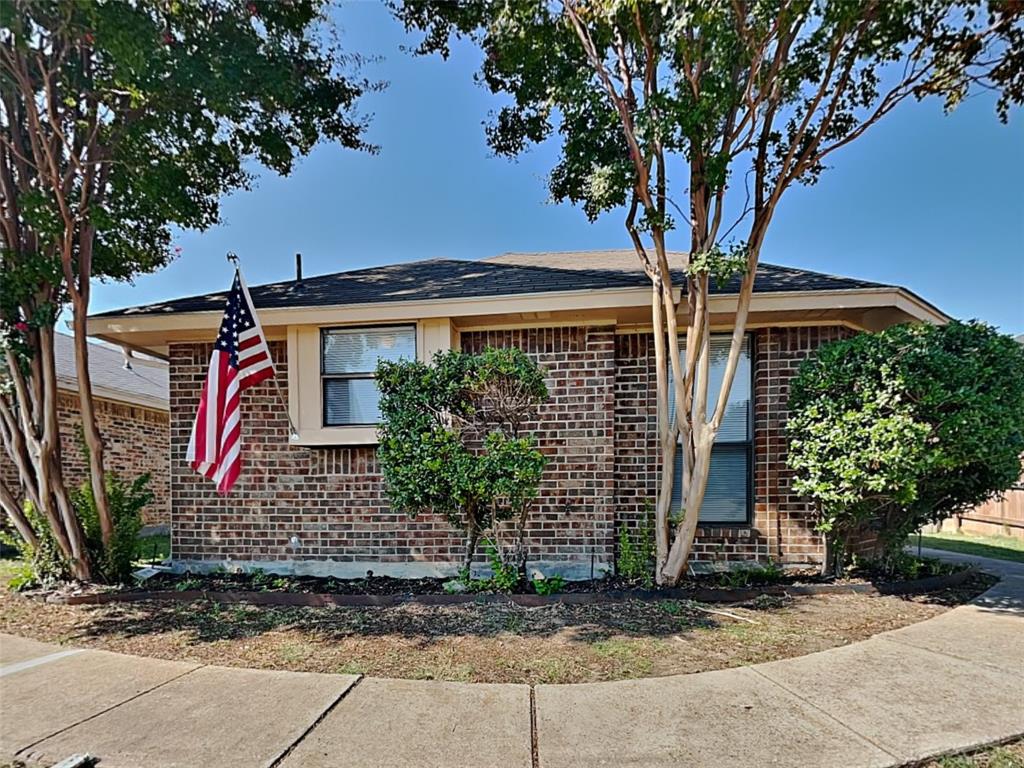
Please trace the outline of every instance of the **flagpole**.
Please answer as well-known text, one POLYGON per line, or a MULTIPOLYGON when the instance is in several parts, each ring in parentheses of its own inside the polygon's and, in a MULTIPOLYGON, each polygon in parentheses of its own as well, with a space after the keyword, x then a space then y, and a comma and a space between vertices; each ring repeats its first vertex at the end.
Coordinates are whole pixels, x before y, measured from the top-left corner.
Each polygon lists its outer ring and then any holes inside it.
MULTIPOLYGON (((274 370, 274 375, 271 379, 273 383, 279 399, 284 406, 285 414, 288 422, 290 434, 290 441, 295 441, 299 439, 299 434, 291 418, 290 411, 289 402, 282 389, 277 376, 276 366, 274 370)), ((241 274, 240 263, 240 259, 237 254, 232 251, 228 251, 226 255, 227 261, 233 264, 243 286, 245 286, 244 279, 241 274)), ((245 287, 246 294, 248 295, 247 287, 245 287)), ((255 306, 251 309, 255 313, 255 306)))

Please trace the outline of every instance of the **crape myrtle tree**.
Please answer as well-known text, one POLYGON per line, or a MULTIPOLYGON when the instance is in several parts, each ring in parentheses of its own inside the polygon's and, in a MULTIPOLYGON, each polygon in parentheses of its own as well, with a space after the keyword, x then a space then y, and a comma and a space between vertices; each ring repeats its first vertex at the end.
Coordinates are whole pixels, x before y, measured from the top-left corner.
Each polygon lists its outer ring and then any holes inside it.
POLYGON ((390 504, 413 517, 424 512, 442 515, 464 535, 464 566, 468 575, 480 537, 488 530, 497 534, 499 522, 513 520, 514 540, 508 555, 525 577, 526 552, 524 538, 528 513, 537 494, 546 459, 538 447, 535 436, 525 429, 548 396, 543 370, 519 348, 488 348, 477 354, 454 350, 436 354, 431 364, 418 361, 380 361, 375 376, 381 394, 378 454, 390 504))
POLYGON ((355 77, 358 58, 342 54, 323 16, 325 0, 206 0, 117 2, 110 0, 8 0, 0 5, 0 286, 0 386, 0 436, 18 471, 20 489, 0 484, 0 502, 15 528, 31 545, 37 537, 17 499, 23 495, 45 522, 75 578, 88 579, 91 573, 81 527, 62 476, 53 350, 55 321, 63 308, 70 305, 83 429, 96 510, 104 545, 109 547, 115 531, 104 481, 104 449, 94 410, 85 330, 92 280, 125 280, 163 267, 172 257, 171 226, 200 230, 218 222, 220 197, 250 184, 254 162, 283 175, 322 138, 365 151, 364 122, 353 110, 357 98, 373 85, 355 77))
POLYGON ((953 322, 946 325, 898 325, 876 334, 865 334, 823 345, 815 356, 806 361, 791 385, 788 464, 794 472, 794 489, 814 500, 820 513, 819 526, 828 543, 825 567, 831 571, 850 557, 850 542, 873 536, 878 542, 878 554, 891 562, 899 555, 910 532, 968 509, 1011 487, 1019 479, 1024 451, 1024 346, 982 323, 953 322))
POLYGON ((485 130, 490 145, 498 155, 517 156, 536 143, 557 140, 561 151, 547 181, 552 199, 580 204, 590 220, 612 210, 625 210, 625 226, 643 270, 650 279, 661 466, 655 513, 656 580, 671 585, 682 576, 690 553, 707 484, 712 445, 721 426, 742 345, 761 248, 783 194, 795 184, 814 184, 832 153, 856 139, 906 99, 940 92, 952 108, 974 85, 998 88, 1000 117, 1021 98, 1021 8, 1019 3, 900 0, 468 0, 409 0, 392 6, 407 28, 424 33, 417 52, 448 55, 453 38, 469 37, 485 52, 478 79, 493 92, 509 96, 485 130), (738 282, 731 343, 719 391, 709 392, 709 289, 730 280, 738 282), (670 510, 676 450, 682 450, 682 510, 670 510), (678 227, 688 236, 688 251, 671 264, 666 239, 678 227))

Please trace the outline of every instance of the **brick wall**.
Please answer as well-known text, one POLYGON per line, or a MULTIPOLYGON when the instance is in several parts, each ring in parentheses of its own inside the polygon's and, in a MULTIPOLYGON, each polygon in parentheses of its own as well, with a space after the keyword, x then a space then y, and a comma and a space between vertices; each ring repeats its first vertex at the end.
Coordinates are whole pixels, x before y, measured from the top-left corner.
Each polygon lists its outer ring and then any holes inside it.
MULTIPOLYGON (((850 335, 850 330, 838 326, 826 327, 761 329, 753 332, 754 396, 754 507, 750 526, 703 526, 698 529, 694 547, 694 560, 773 560, 785 563, 817 562, 821 557, 821 541, 813 530, 813 509, 790 490, 791 475, 785 466, 785 422, 789 385, 802 360, 827 341, 850 335)), ((656 498, 659 477, 653 339, 649 334, 622 334, 616 338, 616 424, 615 489, 619 523, 632 527, 651 509, 656 498)))
MULTIPOLYGON (((156 498, 142 513, 146 524, 168 523, 170 519, 168 485, 169 416, 166 412, 96 398, 95 403, 98 426, 106 444, 106 467, 130 480, 145 472, 151 473, 151 487, 156 498)), ((63 464, 67 484, 73 488, 79 485, 88 477, 88 467, 79 445, 80 412, 78 394, 61 391, 58 395, 58 420, 62 438, 63 464)), ((5 452, 0 447, 0 469, 6 482, 13 486, 17 485, 17 473, 5 452)))
MULTIPOLYGON (((374 447, 304 448, 289 445, 285 410, 277 391, 269 381, 242 394, 244 467, 239 481, 229 498, 220 498, 209 483, 186 469, 185 452, 210 353, 210 345, 173 345, 170 350, 171 444, 171 493, 174 516, 172 548, 176 560, 297 561, 301 571, 360 576, 368 567, 382 573, 419 575, 448 572, 461 560, 462 538, 441 518, 425 514, 413 520, 388 508, 374 447), (297 550, 288 544, 293 535, 301 541, 297 550)), ((575 328, 463 334, 462 343, 466 350, 513 344, 531 353, 546 369, 551 401, 543 407, 536 429, 542 450, 550 457, 538 503, 531 515, 526 537, 532 561, 574 563, 586 570, 593 555, 596 565, 610 564, 614 510, 612 493, 614 330, 575 328)), ((281 343, 271 345, 282 389, 287 381, 287 349, 281 343)))
MULTIPOLYGON (((295 561, 300 572, 360 575, 369 567, 380 573, 449 573, 461 557, 461 539, 444 520, 427 515, 414 520, 389 509, 373 447, 308 448, 289 445, 285 409, 276 388, 268 381, 242 395, 244 469, 232 496, 223 498, 185 466, 185 452, 210 353, 210 345, 171 346, 171 498, 174 511, 173 552, 176 559, 195 561, 295 561)), ((617 525, 635 523, 655 499, 658 475, 653 347, 650 334, 616 334, 612 327, 572 327, 463 333, 460 344, 469 352, 489 346, 518 346, 544 366, 551 397, 532 426, 549 461, 526 534, 532 561, 558 562, 577 575, 613 563, 617 525)), ((755 424, 754 508, 751 525, 699 528, 694 556, 703 560, 773 559, 783 562, 808 562, 820 559, 821 544, 813 532, 812 509, 791 492, 785 463, 785 406, 789 384, 800 362, 823 342, 849 334, 843 327, 765 329, 754 332, 755 424)), ((282 390, 287 380, 286 348, 279 342, 271 345, 282 390)))
POLYGON ((569 559, 611 567, 614 559, 614 432, 615 328, 566 327, 466 333, 461 336, 462 349, 474 353, 488 347, 518 347, 535 359, 545 369, 550 401, 541 408, 539 422, 531 426, 548 461, 537 503, 531 513, 527 533, 531 553, 541 551, 543 559, 569 559))

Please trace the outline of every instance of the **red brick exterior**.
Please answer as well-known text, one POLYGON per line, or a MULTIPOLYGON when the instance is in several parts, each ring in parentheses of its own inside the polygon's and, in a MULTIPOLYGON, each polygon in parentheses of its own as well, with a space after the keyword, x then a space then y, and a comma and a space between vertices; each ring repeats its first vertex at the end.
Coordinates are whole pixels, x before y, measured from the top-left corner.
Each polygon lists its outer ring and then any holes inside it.
MULTIPOLYGON (((168 479, 169 417, 167 412, 96 398, 95 402, 98 426, 105 441, 107 468, 130 480, 148 471, 151 476, 151 487, 156 499, 142 512, 145 524, 167 524, 170 520, 168 479)), ((79 444, 81 419, 78 394, 62 391, 58 395, 58 418, 61 435, 63 466, 67 485, 77 488, 88 476, 88 467, 79 444)), ((0 470, 11 487, 17 487, 17 472, 6 453, 0 447, 0 470)))
MULTIPOLYGON (((285 408, 277 389, 268 381, 242 395, 244 469, 232 495, 224 499, 186 467, 185 452, 210 353, 210 345, 182 344, 170 348, 172 550, 175 559, 190 561, 293 561, 300 571, 361 575, 368 567, 379 572, 452 572, 460 559, 461 539, 444 520, 425 515, 413 520, 389 509, 373 447, 308 448, 289 445, 285 408)), ((472 352, 488 346, 520 346, 545 367, 551 397, 533 427, 550 462, 526 533, 531 560, 560 564, 577 574, 613 564, 618 525, 634 523, 654 499, 658 480, 653 348, 650 334, 616 334, 614 327, 567 327, 462 333, 462 348, 472 352)), ((754 507, 750 526, 700 528, 695 553, 700 560, 774 559, 785 563, 820 560, 821 544, 813 532, 812 509, 791 492, 785 465, 785 405, 789 382, 801 361, 821 343, 851 333, 840 327, 767 329, 754 331, 755 427, 754 507)), ((286 387, 288 361, 283 343, 271 344, 282 392, 286 387)))

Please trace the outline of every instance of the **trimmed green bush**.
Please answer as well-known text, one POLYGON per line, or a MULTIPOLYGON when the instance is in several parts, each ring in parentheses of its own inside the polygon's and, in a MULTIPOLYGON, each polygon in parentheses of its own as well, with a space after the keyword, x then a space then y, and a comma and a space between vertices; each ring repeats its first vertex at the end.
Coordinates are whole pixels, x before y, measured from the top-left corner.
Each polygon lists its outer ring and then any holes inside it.
POLYGON ((864 334, 821 346, 816 356, 806 361, 791 386, 788 465, 794 472, 794 490, 813 499, 820 513, 818 528, 825 533, 830 549, 829 566, 842 561, 849 542, 866 535, 876 537, 882 556, 895 561, 908 535, 922 526, 970 508, 1011 487, 1020 478, 1024 436, 1024 347, 982 322, 952 322, 947 325, 899 325, 877 334, 864 334))
POLYGON ((439 353, 430 364, 415 361, 381 362, 375 372, 381 394, 378 454, 390 504, 414 517, 424 511, 440 514, 465 535, 464 568, 470 569, 479 538, 487 531, 497 532, 497 523, 514 519, 516 536, 507 559, 515 563, 518 574, 525 574, 525 551, 523 537, 527 513, 536 495, 546 460, 525 426, 548 396, 541 369, 521 349, 486 349, 477 355, 455 350, 439 353))

